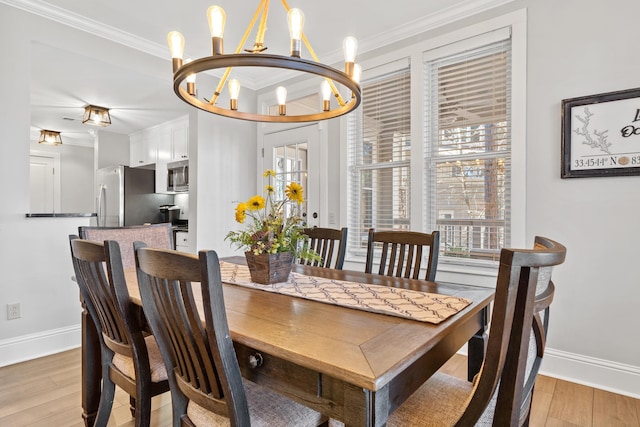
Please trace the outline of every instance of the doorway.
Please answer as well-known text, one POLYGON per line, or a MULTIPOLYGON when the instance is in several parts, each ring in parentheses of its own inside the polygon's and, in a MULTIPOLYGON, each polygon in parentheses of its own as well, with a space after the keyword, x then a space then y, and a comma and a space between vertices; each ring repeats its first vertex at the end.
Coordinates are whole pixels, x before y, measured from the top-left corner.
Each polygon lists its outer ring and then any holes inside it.
POLYGON ((32 152, 30 156, 30 212, 35 213, 51 213, 60 212, 60 188, 59 165, 59 159, 52 154, 38 153, 32 152))
POLYGON ((263 169, 271 169, 276 172, 275 189, 277 198, 284 198, 284 188, 290 182, 294 181, 302 185, 305 202, 302 206, 302 215, 309 227, 320 226, 320 201, 319 152, 319 130, 317 124, 280 131, 264 135, 264 144, 263 169))

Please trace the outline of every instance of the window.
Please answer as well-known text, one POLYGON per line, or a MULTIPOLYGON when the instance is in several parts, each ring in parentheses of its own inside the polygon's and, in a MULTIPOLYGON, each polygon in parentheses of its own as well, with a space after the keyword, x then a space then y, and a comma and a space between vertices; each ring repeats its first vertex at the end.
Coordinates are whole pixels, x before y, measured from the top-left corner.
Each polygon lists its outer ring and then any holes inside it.
MULTIPOLYGON (((274 164, 273 169, 275 173, 275 178, 273 183, 274 191, 274 200, 286 200, 285 192, 286 186, 293 182, 300 184, 304 189, 308 189, 308 174, 307 170, 308 166, 307 160, 308 156, 307 142, 278 146, 273 149, 274 164)), ((302 215, 306 216, 306 194, 305 197, 305 202, 300 205, 288 204, 284 205, 287 210, 284 214, 286 218, 294 215, 302 215)))
POLYGON ((357 112, 348 116, 348 128, 349 148, 348 152, 349 182, 349 241, 351 251, 362 252, 366 247, 369 227, 379 230, 410 229, 410 163, 412 146, 411 142, 410 115, 410 70, 408 61, 404 60, 397 64, 393 64, 391 72, 387 66, 384 72, 368 72, 369 79, 362 82, 362 103, 357 112))
POLYGON ((442 257, 498 261, 500 249, 509 244, 510 110, 510 44, 507 40, 462 53, 425 62, 426 122, 425 169, 427 173, 426 221, 427 229, 440 229, 442 257))
POLYGON ((493 271, 502 247, 523 243, 524 144, 512 147, 512 135, 524 143, 523 96, 525 65, 522 53, 526 47, 524 19, 518 13, 460 31, 453 35, 406 48, 397 56, 407 56, 394 62, 392 56, 381 58, 370 68, 364 66, 362 103, 358 111, 346 117, 347 172, 347 217, 349 229, 348 260, 361 262, 365 251, 368 228, 385 229, 408 229, 428 232, 440 230, 440 264, 448 264, 446 271, 485 275, 493 271), (517 33, 517 58, 514 66, 519 74, 512 74, 512 35, 517 33), (512 83, 518 96, 515 111, 512 115, 512 83))

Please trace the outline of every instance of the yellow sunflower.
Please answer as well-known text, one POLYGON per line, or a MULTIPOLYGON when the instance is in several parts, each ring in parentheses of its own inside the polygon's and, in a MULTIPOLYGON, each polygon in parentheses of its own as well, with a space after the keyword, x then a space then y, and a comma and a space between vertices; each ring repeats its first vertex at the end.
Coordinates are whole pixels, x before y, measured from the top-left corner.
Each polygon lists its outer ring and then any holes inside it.
POLYGON ((265 200, 262 196, 258 195, 257 195, 250 198, 247 203, 249 211, 256 211, 264 208, 265 206, 265 200))
POLYGON ((246 210, 248 209, 248 205, 244 202, 240 202, 237 206, 236 209, 235 218, 238 223, 243 223, 246 218, 246 210))
POLYGON ((275 191, 273 186, 271 185, 266 185, 265 187, 265 191, 269 194, 273 194, 274 192, 275 191))
POLYGON ((298 205, 304 202, 303 193, 303 189, 301 185, 292 181, 286 188, 285 191, 286 196, 291 200, 296 202, 298 205))
POLYGON ((268 176, 274 177, 276 176, 276 172, 274 170, 268 169, 263 173, 264 178, 265 177, 270 177, 268 176))

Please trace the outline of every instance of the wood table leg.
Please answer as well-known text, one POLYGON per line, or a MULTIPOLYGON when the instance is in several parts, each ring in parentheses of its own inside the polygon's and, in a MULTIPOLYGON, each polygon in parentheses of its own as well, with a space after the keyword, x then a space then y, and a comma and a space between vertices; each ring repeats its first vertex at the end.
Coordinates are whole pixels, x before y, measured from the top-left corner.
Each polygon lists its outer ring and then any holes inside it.
POLYGON ((486 307, 482 310, 482 323, 483 325, 468 342, 468 381, 473 381, 474 378, 479 372, 483 363, 485 354, 488 336, 486 332, 488 321, 488 311, 486 307))
POLYGON ((81 316, 82 346, 82 405, 83 411, 82 416, 84 420, 85 426, 89 427, 93 426, 96 417, 100 399, 101 389, 101 359, 100 338, 96 326, 93 321, 82 298, 81 302, 83 309, 81 316))
POLYGON ((371 427, 380 427, 385 426, 389 415, 389 387, 386 386, 377 391, 373 391, 360 388, 349 385, 345 385, 344 392, 344 406, 343 410, 345 427, 358 427, 362 426, 371 427))

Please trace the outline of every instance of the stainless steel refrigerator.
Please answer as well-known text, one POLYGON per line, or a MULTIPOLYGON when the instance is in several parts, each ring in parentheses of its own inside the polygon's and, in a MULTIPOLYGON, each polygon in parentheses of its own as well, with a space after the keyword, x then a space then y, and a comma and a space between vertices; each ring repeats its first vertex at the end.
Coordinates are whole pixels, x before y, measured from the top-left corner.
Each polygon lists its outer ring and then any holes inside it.
POLYGON ((155 170, 135 168, 120 165, 98 169, 96 173, 97 191, 96 207, 97 215, 97 225, 107 227, 137 225, 148 223, 157 223, 162 221, 161 214, 159 208, 162 205, 172 204, 174 199, 173 195, 155 193, 155 170))

